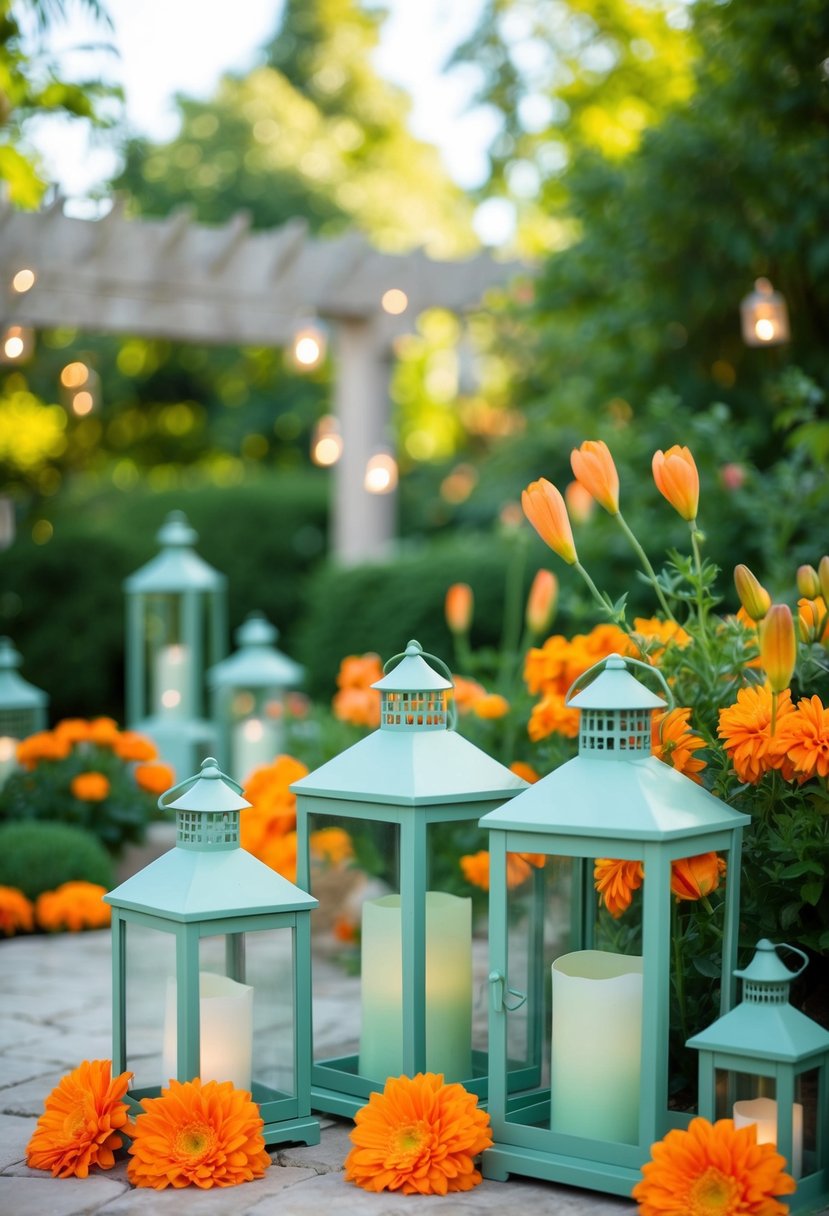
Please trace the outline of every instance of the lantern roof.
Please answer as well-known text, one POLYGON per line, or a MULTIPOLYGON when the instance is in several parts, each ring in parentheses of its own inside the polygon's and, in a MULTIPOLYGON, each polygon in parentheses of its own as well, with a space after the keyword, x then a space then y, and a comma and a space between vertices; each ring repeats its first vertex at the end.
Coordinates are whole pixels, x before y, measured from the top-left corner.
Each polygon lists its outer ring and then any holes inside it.
POLYGON ((48 704, 48 697, 46 693, 24 679, 16 670, 21 665, 22 659, 20 653, 16 650, 10 638, 0 636, 0 707, 7 709, 12 708, 19 709, 40 708, 48 704))
POLYGON ((157 539, 162 547, 161 552, 127 578, 124 585, 128 592, 141 593, 172 593, 190 591, 217 591, 225 586, 226 578, 208 564, 194 551, 193 546, 198 538, 196 533, 189 524, 183 511, 172 511, 157 535, 157 539))
POLYGON ((771 984, 790 983, 800 972, 792 972, 779 956, 777 946, 768 939, 761 939, 757 944, 753 958, 744 969, 734 971, 735 976, 749 982, 771 984))
POLYGON ((249 808, 251 804, 242 796, 242 787, 221 772, 214 757, 208 757, 202 763, 198 774, 181 782, 160 796, 158 803, 160 810, 193 811, 209 814, 238 811, 249 808), (179 795, 171 800, 173 794, 179 795))
POLYGON ((392 691, 414 691, 447 690, 453 687, 452 682, 434 670, 423 656, 423 649, 418 641, 410 639, 403 654, 390 660, 387 666, 398 658, 402 660, 379 680, 373 683, 371 687, 387 692, 392 691))
POLYGON ((295 794, 400 805, 424 805, 511 797, 528 787, 526 782, 452 729, 398 732, 379 729, 290 786, 295 794))
POLYGON ((233 654, 211 667, 206 674, 210 686, 267 687, 290 687, 301 683, 305 674, 304 668, 276 649, 273 644, 278 636, 278 630, 260 613, 251 613, 234 635, 239 648, 233 654))
POLYGON ((650 710, 664 707, 666 703, 664 699, 650 691, 630 672, 624 659, 619 654, 612 654, 603 661, 603 668, 585 689, 568 698, 568 705, 578 709, 600 709, 604 710, 637 709, 650 710))
POLYGON ((480 822, 486 828, 621 840, 665 841, 748 825, 749 817, 737 811, 653 755, 632 754, 629 759, 621 752, 618 759, 597 759, 589 755, 576 756, 528 788, 508 803, 484 815, 480 822))

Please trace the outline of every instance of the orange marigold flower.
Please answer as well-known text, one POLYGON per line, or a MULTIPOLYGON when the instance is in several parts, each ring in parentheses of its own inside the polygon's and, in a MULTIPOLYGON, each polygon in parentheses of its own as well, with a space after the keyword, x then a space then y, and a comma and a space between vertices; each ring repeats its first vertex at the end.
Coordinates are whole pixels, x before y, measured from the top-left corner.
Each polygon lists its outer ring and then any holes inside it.
POLYGON ((530 784, 536 783, 540 778, 540 774, 530 765, 521 761, 514 761, 509 767, 510 771, 530 784))
POLYGON ((771 598, 767 590, 762 586, 748 567, 743 564, 738 564, 734 570, 734 577, 735 587, 742 607, 749 618, 755 622, 763 620, 766 616, 771 606, 771 598))
MULTIPOLYGON (((510 890, 521 885, 529 876, 534 868, 543 868, 547 857, 543 854, 519 853, 507 853, 506 866, 507 885, 510 890)), ((486 850, 481 850, 474 854, 466 855, 460 858, 461 869, 468 882, 486 891, 490 889, 490 853, 486 850)))
POLYGON ((488 720, 499 719, 503 717, 509 712, 510 706, 506 698, 496 693, 488 693, 473 702, 471 709, 474 715, 482 719, 488 720))
POLYGON ((469 883, 485 891, 489 890, 490 876, 490 858, 488 850, 481 850, 473 854, 461 856, 459 862, 463 875, 469 883))
POLYGON ((817 695, 798 701, 796 709, 782 719, 771 748, 775 753, 786 758, 794 770, 794 774, 801 783, 817 776, 823 778, 829 777, 829 708, 825 708, 817 695))
POLYGON ((70 790, 73 796, 80 800, 93 802, 102 801, 107 797, 110 791, 110 782, 104 774, 93 771, 77 774, 70 783, 70 790))
POLYGON ((475 703, 483 697, 487 695, 484 687, 476 681, 465 677, 452 674, 453 689, 449 691, 449 698, 454 698, 459 715, 470 712, 475 703))
POLYGON ((55 732, 40 731, 22 740, 17 746, 17 760, 25 768, 31 770, 42 760, 57 761, 68 757, 72 749, 72 742, 67 738, 55 732))
POLYGON ((360 934, 359 927, 355 922, 344 915, 340 915, 335 918, 332 927, 332 933, 335 939, 344 944, 355 944, 359 939, 360 934))
POLYGON ((134 770, 134 779, 139 787, 151 794, 160 795, 172 787, 175 783, 175 774, 173 768, 168 764, 157 761, 137 764, 134 770))
POLYGON ((780 693, 789 686, 795 667, 797 656, 797 643, 792 615, 788 605, 780 604, 773 604, 766 615, 760 635, 760 648, 762 665, 772 692, 780 693))
POLYGON ((297 868, 297 831, 291 831, 280 837, 269 838, 256 856, 268 866, 291 882, 296 882, 297 868))
POLYGON ((413 1077, 388 1078, 382 1093, 371 1093, 368 1104, 357 1112, 350 1136, 354 1146, 345 1160, 345 1178, 370 1192, 398 1191, 404 1194, 440 1194, 469 1190, 483 1180, 472 1159, 492 1144, 489 1115, 478 1108, 478 1098, 457 1083, 445 1084, 442 1074, 420 1073, 413 1077))
POLYGON ((132 1074, 125 1072, 112 1079, 110 1060, 85 1061, 63 1078, 46 1099, 44 1111, 27 1146, 27 1164, 31 1168, 51 1171, 53 1176, 86 1178, 94 1165, 106 1170, 114 1166, 114 1151, 122 1145, 122 1132, 130 1136, 134 1132, 128 1117, 128 1106, 124 1099, 132 1074))
POLYGON ((68 741, 70 745, 80 742, 89 741, 89 724, 86 720, 78 718, 60 720, 54 728, 54 734, 68 741))
POLYGON ((567 738, 577 738, 579 731, 580 714, 578 710, 566 706, 564 695, 555 693, 548 693, 533 707, 528 725, 528 736, 534 743, 553 734, 560 734, 567 738))
POLYGON ((34 926, 34 909, 30 900, 17 888, 6 886, 0 886, 0 933, 8 937, 20 932, 31 932, 34 926))
POLYGON ((702 736, 693 733, 689 724, 690 708, 677 707, 670 711, 653 714, 652 722, 653 753, 661 760, 698 783, 702 780, 697 776, 706 766, 706 762, 694 754, 707 746, 702 736))
POLYGON ((262 1117, 249 1092, 235 1089, 232 1082, 202 1082, 197 1078, 184 1084, 172 1079, 159 1098, 145 1098, 142 1102, 143 1112, 136 1117, 127 1173, 130 1182, 136 1186, 162 1190, 169 1186, 180 1188, 192 1184, 204 1189, 232 1186, 261 1177, 272 1162, 264 1145, 262 1117))
POLYGON ((347 687, 337 691, 332 700, 332 709, 335 717, 341 721, 360 727, 375 728, 380 724, 380 695, 378 689, 347 687))
POLYGON ((674 444, 666 453, 658 449, 652 459, 652 470, 655 483, 658 489, 676 511, 688 522, 693 522, 698 514, 699 483, 698 470, 689 448, 674 444))
POLYGON ((463 634, 469 631, 472 620, 474 604, 474 598, 472 589, 467 583, 454 583, 447 591, 445 599, 445 617, 449 630, 455 634, 463 634))
POLYGON ((367 689, 373 683, 382 678, 383 672, 382 662, 378 654, 370 651, 361 656, 353 655, 345 657, 341 662, 336 682, 339 689, 356 688, 367 689))
POLYGON ((676 860, 672 864, 671 890, 679 901, 694 901, 704 898, 717 889, 721 878, 726 873, 726 863, 714 851, 687 858, 676 860))
POLYGON ((642 1167, 643 1179, 632 1189, 632 1197, 638 1202, 640 1216, 674 1216, 678 1213, 692 1213, 696 1216, 785 1216, 789 1208, 774 1197, 793 1193, 796 1188, 795 1180, 785 1172, 786 1161, 771 1143, 757 1144, 755 1125, 737 1129, 731 1119, 720 1120, 713 1124, 698 1116, 692 1120, 687 1130, 672 1130, 652 1147, 652 1159, 642 1167))
POLYGON ((353 857, 354 853, 351 837, 347 831, 340 827, 333 826, 316 830, 310 834, 310 850, 313 858, 321 860, 330 865, 340 865, 353 857))
POLYGON ((296 798, 289 786, 309 772, 308 767, 289 755, 279 755, 273 763, 256 769, 251 776, 244 793, 252 805, 241 817, 241 846, 258 858, 287 876, 284 866, 295 871, 296 851, 294 840, 292 861, 290 847, 278 843, 288 834, 294 832, 296 821, 296 798))
POLYGON ((541 478, 528 486, 522 493, 522 507, 526 517, 544 542, 569 564, 577 563, 577 555, 566 506, 559 490, 546 479, 541 478))
POLYGON ((549 630, 556 612, 558 589, 558 581, 554 573, 543 568, 537 571, 530 588, 525 611, 525 622, 528 629, 534 636, 541 636, 549 630))
MULTIPOLYGON (((652 660, 661 656, 668 645, 673 645, 683 648, 690 644, 691 636, 675 621, 636 617, 633 623, 634 632, 646 643, 650 643, 647 647, 647 652, 652 660), (653 645, 654 640, 661 645, 653 645)), ((643 652, 638 643, 638 639, 634 639, 637 651, 632 657, 642 657, 643 652)), ((627 651, 633 648, 628 647, 627 651)))
POLYGON ((35 906, 36 921, 46 931, 68 930, 73 932, 106 927, 110 924, 111 912, 109 905, 102 901, 107 889, 101 885, 79 880, 64 883, 54 891, 44 892, 37 898, 35 906))
MULTIPOLYGON (((772 695, 766 686, 755 686, 739 690, 736 703, 719 711, 718 735, 722 740, 740 781, 756 784, 765 773, 773 769, 781 769, 788 780, 791 776, 791 768, 774 744, 770 731, 772 708, 772 695)), ((787 688, 778 696, 777 711, 777 733, 781 730, 784 719, 795 710, 787 688)))
POLYGON ((632 901, 633 894, 642 884, 644 877, 644 867, 640 861, 632 861, 598 858, 594 862, 594 886, 610 915, 617 919, 628 909, 632 901))
POLYGON ((157 758, 158 752, 156 747, 149 738, 135 731, 124 731, 114 740, 113 749, 116 755, 121 759, 128 762, 133 761, 151 761, 157 758))
POLYGON ((119 732, 117 724, 114 719, 106 717, 100 717, 89 722, 89 741, 103 747, 114 747, 119 737, 119 732))
POLYGON ((604 442, 587 440, 571 452, 571 466, 576 479, 588 492, 608 513, 615 515, 619 513, 619 479, 617 470, 610 451, 604 442))

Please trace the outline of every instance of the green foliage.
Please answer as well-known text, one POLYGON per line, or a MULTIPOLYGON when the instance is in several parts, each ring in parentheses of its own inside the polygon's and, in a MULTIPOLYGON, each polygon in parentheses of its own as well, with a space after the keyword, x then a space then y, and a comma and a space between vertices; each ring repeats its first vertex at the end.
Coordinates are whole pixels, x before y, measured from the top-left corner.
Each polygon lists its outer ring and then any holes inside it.
POLYGON ((47 820, 0 824, 0 884, 15 887, 20 890, 32 901, 42 893, 53 890, 68 881, 87 881, 111 889, 114 884, 113 865, 108 853, 91 832, 81 827, 47 820))

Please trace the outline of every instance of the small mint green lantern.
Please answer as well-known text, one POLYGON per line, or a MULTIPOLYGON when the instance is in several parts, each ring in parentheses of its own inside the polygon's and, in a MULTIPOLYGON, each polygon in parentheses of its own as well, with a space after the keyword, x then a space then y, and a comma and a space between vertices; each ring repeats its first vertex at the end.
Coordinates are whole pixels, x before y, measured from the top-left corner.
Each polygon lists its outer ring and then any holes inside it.
POLYGON ((47 694, 22 678, 18 672, 22 659, 9 637, 0 637, 0 789, 8 776, 17 769, 17 746, 24 738, 44 728, 46 724, 47 694))
POLYGON ((232 1081, 236 1088, 251 1091, 263 1117, 265 1143, 294 1142, 319 1143, 319 1126, 310 1109, 310 911, 317 901, 240 847, 240 812, 249 806, 241 787, 220 771, 214 758, 207 758, 198 774, 172 788, 159 798, 159 808, 176 810, 177 845, 103 898, 112 906, 113 996, 113 1065, 116 1073, 129 1069, 135 1076, 127 1098, 136 1109, 142 1098, 157 1096, 170 1079, 232 1081))
POLYGON ((240 780, 245 780, 258 766, 270 764, 283 746, 287 691, 298 688, 304 678, 304 669, 274 647, 279 631, 260 613, 251 613, 235 634, 238 650, 208 670, 207 677, 212 696, 212 716, 219 729, 220 759, 223 765, 240 780))
POLYGON ((732 1118, 736 1126, 756 1125, 758 1142, 772 1142, 786 1159, 788 1172, 797 1180, 797 1191, 784 1199, 792 1211, 810 1210, 826 1204, 829 1192, 829 1032, 789 1003, 789 985, 808 965, 808 956, 795 947, 774 944, 763 938, 748 966, 734 974, 743 981, 743 999, 737 1006, 687 1042, 699 1052, 699 1114, 709 1119, 732 1118), (786 951, 799 957, 800 967, 792 972, 779 956, 778 951, 786 951))
POLYGON ((324 864, 326 835, 333 829, 350 844, 349 893, 360 941, 359 976, 349 1003, 344 982, 335 1020, 324 996, 314 993, 313 1109, 352 1117, 391 1075, 437 1072, 485 1098, 486 1090, 486 926, 473 923, 472 890, 460 869, 460 854, 478 855, 486 841, 476 824, 482 812, 491 809, 525 789, 527 783, 457 733, 450 723, 446 697, 453 685, 445 665, 411 640, 404 651, 387 662, 385 675, 372 686, 380 693, 380 728, 291 786, 297 795, 298 881, 311 890, 331 876, 324 864))
MULTIPOLYGON (((672 1127, 686 1125, 691 1115, 669 1109, 672 995, 693 958, 676 959, 680 910, 671 888, 675 863, 698 857, 717 892, 709 889, 720 975, 730 976, 735 959, 742 826, 749 820, 652 754, 652 714, 666 703, 632 675, 631 667, 643 668, 671 694, 658 670, 615 654, 590 669, 571 688, 566 702, 580 710, 579 754, 482 820, 490 840, 490 985, 489 1104, 494 1144, 483 1156, 483 1174, 502 1181, 514 1173, 622 1195, 629 1194, 654 1143, 672 1127), (536 859, 537 932, 527 954, 518 928, 530 912, 510 884, 509 857, 517 854, 536 859), (519 1092, 514 1083, 516 1040, 541 1043, 541 1081, 519 1092), (727 863, 724 899, 718 857, 727 863)), ((720 992, 720 1010, 730 1008, 733 988, 726 982, 720 992)))
POLYGON ((205 562, 193 548, 198 537, 181 511, 170 512, 158 535, 161 551, 125 581, 127 604, 126 639, 126 715, 129 726, 148 735, 177 774, 192 772, 206 752, 216 750, 215 728, 205 717, 205 665, 217 663, 226 654, 226 578, 205 562))

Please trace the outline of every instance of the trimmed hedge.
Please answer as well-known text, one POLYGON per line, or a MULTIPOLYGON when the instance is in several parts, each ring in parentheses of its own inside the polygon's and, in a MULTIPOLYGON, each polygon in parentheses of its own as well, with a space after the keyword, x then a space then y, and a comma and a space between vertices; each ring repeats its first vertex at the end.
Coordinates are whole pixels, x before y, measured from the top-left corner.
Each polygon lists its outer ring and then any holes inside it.
POLYGON ((16 887, 33 902, 42 892, 54 890, 68 881, 87 881, 112 889, 114 882, 114 870, 109 854, 92 833, 85 829, 62 823, 40 820, 23 822, 13 822, 0 826, 0 885, 16 887))

